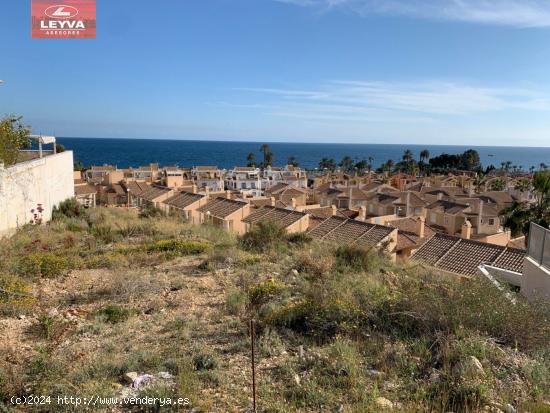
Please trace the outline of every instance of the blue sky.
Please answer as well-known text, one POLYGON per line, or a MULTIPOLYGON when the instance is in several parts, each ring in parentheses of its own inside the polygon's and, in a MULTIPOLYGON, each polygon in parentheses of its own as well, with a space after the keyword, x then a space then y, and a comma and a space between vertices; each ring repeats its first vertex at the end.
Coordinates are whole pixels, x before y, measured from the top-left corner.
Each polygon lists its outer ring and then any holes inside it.
POLYGON ((0 80, 0 113, 20 113, 36 132, 70 136, 326 142, 550 146, 550 2, 535 0, 165 0, 158 2, 135 0, 98 0, 97 40, 30 40, 30 0, 3 0, 0 18, 0 80))

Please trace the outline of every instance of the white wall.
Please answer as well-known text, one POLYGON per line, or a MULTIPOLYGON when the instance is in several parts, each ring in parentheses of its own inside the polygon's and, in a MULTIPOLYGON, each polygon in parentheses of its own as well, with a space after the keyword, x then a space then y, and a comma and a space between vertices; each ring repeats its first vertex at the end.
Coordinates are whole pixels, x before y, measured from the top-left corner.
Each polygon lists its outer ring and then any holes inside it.
POLYGON ((530 300, 541 299, 550 299, 550 270, 544 267, 539 265, 536 261, 527 256, 524 260, 523 275, 521 289, 521 293, 530 300))
POLYGON ((8 168, 0 168, 0 237, 12 234, 18 227, 30 222, 33 218, 32 209, 36 209, 38 204, 42 204, 43 211, 42 216, 44 222, 50 220, 53 207, 65 200, 74 196, 73 165, 73 151, 66 151, 61 153, 25 162, 19 163, 8 168))

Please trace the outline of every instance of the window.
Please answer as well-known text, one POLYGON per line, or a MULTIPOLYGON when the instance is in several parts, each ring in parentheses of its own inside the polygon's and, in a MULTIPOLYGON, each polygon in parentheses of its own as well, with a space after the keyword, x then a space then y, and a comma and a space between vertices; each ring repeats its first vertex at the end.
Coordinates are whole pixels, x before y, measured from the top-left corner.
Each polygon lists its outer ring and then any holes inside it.
POLYGON ((489 225, 491 226, 495 225, 495 219, 491 218, 490 220, 489 218, 489 225))
POLYGON ((431 223, 435 223, 437 222, 437 218, 435 213, 430 213, 430 221, 431 223))
POLYGON ((449 224, 449 220, 448 216, 444 216, 444 224, 447 225, 449 224))

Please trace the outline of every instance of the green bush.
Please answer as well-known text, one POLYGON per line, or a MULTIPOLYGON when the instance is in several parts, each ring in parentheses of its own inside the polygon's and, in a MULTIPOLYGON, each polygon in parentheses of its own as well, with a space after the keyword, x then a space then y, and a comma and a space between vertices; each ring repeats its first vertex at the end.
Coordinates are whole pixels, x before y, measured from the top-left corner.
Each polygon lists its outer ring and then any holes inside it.
POLYGON ((133 314, 133 310, 122 307, 115 305, 109 305, 96 311, 95 315, 105 321, 114 324, 125 321, 133 314))
POLYGON ((150 205, 147 205, 147 206, 141 209, 139 213, 139 217, 142 218, 156 218, 165 216, 164 212, 158 208, 154 206, 150 205))
POLYGON ((298 232, 296 233, 288 234, 286 238, 289 243, 296 245, 304 245, 312 242, 314 240, 313 239, 310 235, 305 232, 298 232))
POLYGON ((203 353, 199 353, 193 357, 193 365, 195 370, 200 371, 207 370, 211 370, 216 368, 218 363, 214 355, 210 354, 203 353))
POLYGON ((91 225, 89 233, 96 238, 108 244, 116 242, 119 238, 119 234, 115 231, 114 231, 112 227, 107 225, 91 225))
POLYGON ((257 307, 266 302, 270 299, 280 294, 284 291, 286 287, 283 283, 279 282, 274 279, 269 279, 258 284, 251 286, 248 291, 248 300, 251 305, 257 307))
POLYGON ((240 243, 243 249, 250 251, 264 252, 269 250, 275 246, 284 242, 287 235, 285 229, 273 222, 269 221, 265 222, 260 222, 247 233, 240 238, 240 243))
POLYGON ((241 314, 249 303, 248 295, 243 292, 239 290, 234 290, 229 292, 226 298, 225 305, 229 313, 233 315, 237 315, 241 314))
POLYGON ((36 253, 30 254, 20 259, 18 265, 18 272, 22 275, 30 277, 34 277, 41 276, 47 278, 53 278, 64 275, 69 271, 69 263, 67 258, 63 256, 60 256, 50 252, 44 252, 42 253, 36 253))
POLYGON ((338 247, 335 252, 336 264, 343 269, 350 269, 356 271, 365 271, 369 272, 374 270, 377 259, 376 254, 369 250, 353 245, 344 245, 338 247))
POLYGON ((150 252, 159 252, 172 253, 183 256, 186 255, 197 255, 201 254, 205 252, 209 249, 210 245, 209 243, 202 241, 180 240, 160 240, 155 242, 148 245, 147 250, 150 252))
POLYGON ((77 202, 76 198, 71 198, 62 202, 57 206, 54 207, 52 213, 52 220, 59 220, 65 218, 72 218, 85 217, 87 212, 83 206, 77 202))

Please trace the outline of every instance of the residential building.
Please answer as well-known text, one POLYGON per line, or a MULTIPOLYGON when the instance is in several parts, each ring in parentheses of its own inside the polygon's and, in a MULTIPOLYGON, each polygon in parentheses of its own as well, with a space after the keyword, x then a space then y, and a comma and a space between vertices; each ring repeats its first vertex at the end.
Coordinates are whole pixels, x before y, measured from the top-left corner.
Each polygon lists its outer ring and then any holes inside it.
POLYGON ((246 232, 247 224, 242 221, 245 218, 250 214, 251 208, 249 203, 242 201, 238 201, 221 197, 210 199, 206 204, 198 208, 199 218, 200 224, 207 223, 220 227, 224 229, 241 235, 246 232))
POLYGON ((199 191, 202 190, 207 189, 213 192, 219 192, 224 191, 225 187, 224 182, 224 172, 215 166, 198 166, 191 169, 193 180, 197 186, 199 191))
POLYGON ((304 232, 308 230, 309 226, 309 215, 306 213, 285 209, 268 206, 265 206, 252 212, 243 221, 246 225, 246 232, 250 231, 254 226, 261 222, 272 222, 280 226, 288 233, 304 232))
POLYGON ((238 190, 243 193, 244 196, 258 197, 263 195, 261 171, 259 168, 251 167, 236 167, 226 172, 225 177, 225 187, 229 190, 238 190))
POLYGON ((163 206, 162 209, 168 213, 177 215, 190 221, 194 224, 200 224, 200 214, 197 210, 208 202, 208 197, 204 194, 200 194, 182 191, 176 193, 162 202, 163 206))

